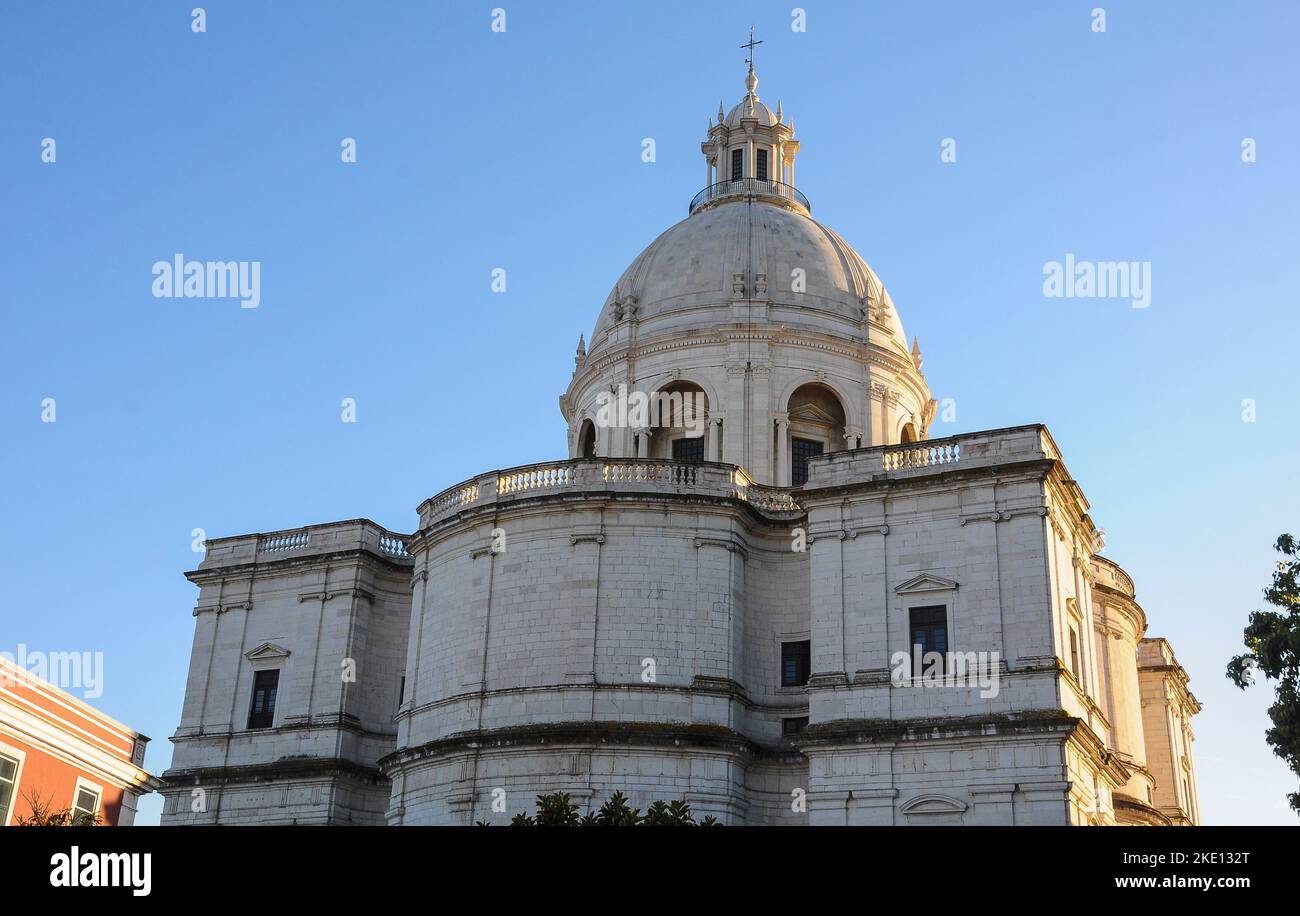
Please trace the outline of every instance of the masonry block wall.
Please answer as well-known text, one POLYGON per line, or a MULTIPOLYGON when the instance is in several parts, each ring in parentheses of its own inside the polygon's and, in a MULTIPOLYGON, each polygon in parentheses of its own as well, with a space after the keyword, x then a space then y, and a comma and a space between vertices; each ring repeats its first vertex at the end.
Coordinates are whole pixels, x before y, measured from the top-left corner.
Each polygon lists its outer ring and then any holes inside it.
POLYGON ((563 791, 586 809, 621 791, 642 810, 658 799, 687 798, 698 813, 736 824, 1056 824, 1195 823, 1190 719, 1198 707, 1166 642, 1145 638, 1145 621, 1124 571, 1095 553, 1099 542, 1084 499, 1043 427, 1032 426, 962 436, 960 454, 949 444, 856 449, 817 458, 797 498, 755 485, 733 465, 592 459, 484 475, 423 503, 419 533, 399 538, 364 520, 213 542, 193 579, 200 587, 190 678, 167 789, 166 823, 505 823, 543 793, 563 791), (970 675, 933 684, 898 664, 912 661, 913 613, 940 614, 948 650, 970 675), (279 672, 275 721, 258 728, 248 719, 254 681, 260 671, 279 672), (811 668, 807 684, 782 686, 782 645, 808 641, 811 668))
POLYGON ((187 692, 165 793, 165 823, 381 823, 390 789, 375 762, 396 745, 395 715, 405 665, 410 602, 410 560, 379 550, 379 527, 363 521, 317 527, 307 542, 283 549, 268 535, 210 541, 205 561, 190 576, 200 587, 187 692), (251 727, 250 714, 255 677, 258 671, 279 672, 274 719, 269 727, 251 727))

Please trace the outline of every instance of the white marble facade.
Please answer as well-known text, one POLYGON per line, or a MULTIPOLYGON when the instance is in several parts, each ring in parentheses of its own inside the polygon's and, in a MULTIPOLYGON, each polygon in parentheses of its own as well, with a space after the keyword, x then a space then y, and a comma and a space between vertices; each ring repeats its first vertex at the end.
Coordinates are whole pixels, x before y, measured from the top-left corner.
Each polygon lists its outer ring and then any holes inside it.
POLYGON ((920 357, 881 281, 844 239, 816 221, 792 181, 799 143, 783 111, 763 104, 751 69, 741 103, 718 115, 702 145, 709 181, 682 221, 659 236, 620 277, 577 353, 572 383, 559 402, 569 430, 566 460, 481 474, 423 502, 414 534, 391 533, 364 519, 213 540, 191 579, 200 588, 186 699, 166 784, 163 823, 502 824, 542 792, 567 791, 586 808, 621 789, 636 806, 680 798, 730 824, 1189 824, 1198 822, 1191 719, 1199 707, 1167 641, 1149 638, 1130 578, 1100 551, 1088 503, 1042 424, 929 439, 935 411, 920 357), (653 419, 602 416, 600 406, 618 394, 699 398, 653 419), (921 640, 948 651, 943 678, 898 671, 898 661, 921 640))

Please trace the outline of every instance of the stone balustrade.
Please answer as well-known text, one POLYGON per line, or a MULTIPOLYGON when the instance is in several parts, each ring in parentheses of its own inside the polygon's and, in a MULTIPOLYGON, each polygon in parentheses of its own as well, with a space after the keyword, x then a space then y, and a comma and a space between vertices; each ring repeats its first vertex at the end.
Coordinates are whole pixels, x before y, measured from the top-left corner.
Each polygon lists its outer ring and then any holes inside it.
MULTIPOLYGON (((788 518, 805 514, 799 499, 800 491, 757 484, 737 465, 710 462, 692 463, 655 459, 615 458, 556 461, 491 472, 458 484, 425 501, 418 509, 421 530, 465 509, 548 493, 606 491, 622 491, 679 493, 688 492, 729 497, 746 502, 759 513, 774 518, 788 518)), ((831 453, 809 461, 810 478, 804 489, 860 482, 882 474, 914 475, 941 472, 958 467, 977 467, 1024 460, 1059 459, 1059 453, 1045 427, 1037 424, 938 439, 831 453)))
POLYGON ((419 507, 420 527, 425 528, 469 508, 547 494, 578 492, 696 493, 743 500, 763 515, 780 518, 802 515, 803 511, 790 491, 756 484, 738 466, 720 463, 691 463, 657 459, 618 458, 614 459, 578 459, 546 463, 487 473, 473 480, 460 483, 427 500, 419 507))
POLYGON ((410 562, 407 544, 410 536, 389 531, 367 519, 356 519, 288 530, 207 540, 205 555, 198 569, 267 562, 356 550, 363 550, 400 562, 410 562))
POLYGON ((862 482, 882 475, 910 477, 961 469, 1035 460, 1059 460, 1059 452, 1044 425, 1029 425, 928 440, 829 453, 809 461, 809 478, 804 490, 862 482))

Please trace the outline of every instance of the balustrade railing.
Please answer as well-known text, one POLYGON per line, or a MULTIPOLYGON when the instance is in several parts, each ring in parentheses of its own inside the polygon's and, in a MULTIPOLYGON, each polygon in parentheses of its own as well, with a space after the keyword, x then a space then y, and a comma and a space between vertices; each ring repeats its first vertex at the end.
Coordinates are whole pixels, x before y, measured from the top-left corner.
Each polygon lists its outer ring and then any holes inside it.
POLYGON ((599 489, 608 485, 644 484, 653 489, 691 490, 746 499, 756 510, 776 514, 802 513, 802 509, 789 491, 756 485, 739 469, 729 465, 628 458, 624 459, 576 459, 568 462, 529 466, 498 472, 456 486, 434 497, 421 507, 421 525, 428 525, 484 501, 485 494, 498 498, 510 498, 537 492, 576 488, 599 489))
POLYGON ((934 445, 922 443, 911 444, 884 450, 881 457, 883 469, 887 471, 930 467, 957 463, 960 458, 960 444, 953 442, 934 445))
POLYGON ((734 495, 759 510, 772 514, 802 514, 803 508, 789 490, 756 484, 741 467, 736 467, 733 476, 734 495))
POLYGON ((571 485, 574 478, 574 467, 567 465, 549 465, 547 466, 535 466, 505 473, 498 476, 496 492, 500 495, 518 493, 532 490, 571 485))
POLYGON ((699 208, 714 201, 734 197, 751 197, 775 199, 794 203, 811 213, 811 205, 805 195, 793 186, 776 181, 750 177, 721 181, 704 188, 693 197, 688 208, 688 214, 693 213, 699 208))
POLYGON ((291 533, 277 534, 266 537, 260 544, 262 552, 283 552, 305 548, 310 544, 310 531, 300 531, 291 533))
POLYGON ((644 461, 633 461, 629 462, 606 462, 603 469, 603 479, 607 482, 648 481, 658 481, 677 486, 695 486, 698 475, 698 466, 690 464, 653 463, 644 461))
POLYGON ((474 503, 478 500, 479 488, 478 483, 471 483, 453 488, 435 498, 428 508, 429 513, 436 517, 474 503))

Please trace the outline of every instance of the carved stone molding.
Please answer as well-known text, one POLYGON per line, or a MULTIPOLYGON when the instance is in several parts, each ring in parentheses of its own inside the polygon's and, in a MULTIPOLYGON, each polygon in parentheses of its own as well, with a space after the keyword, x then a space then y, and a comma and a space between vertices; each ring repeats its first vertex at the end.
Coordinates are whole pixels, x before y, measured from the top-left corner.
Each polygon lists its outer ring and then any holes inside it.
POLYGON ((1018 509, 974 513, 962 517, 960 523, 964 527, 968 522, 982 521, 1002 522, 1008 521, 1017 516, 1030 515, 1045 517, 1048 511, 1045 507, 1030 507, 1018 509))
POLYGON ((694 546, 698 549, 705 547, 715 547, 727 550, 739 554, 743 560, 748 560, 748 551, 744 546, 734 541, 725 539, 704 537, 696 537, 694 540, 694 546))
POLYGON ((923 573, 895 586, 894 590, 896 594, 903 595, 942 591, 954 591, 960 586, 956 581, 931 574, 923 573))

